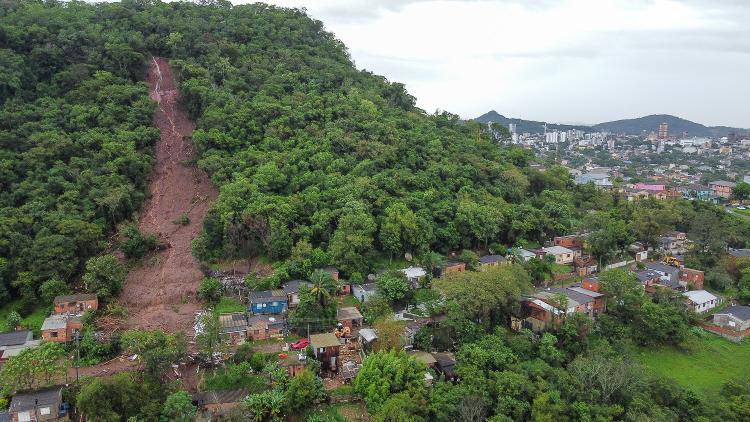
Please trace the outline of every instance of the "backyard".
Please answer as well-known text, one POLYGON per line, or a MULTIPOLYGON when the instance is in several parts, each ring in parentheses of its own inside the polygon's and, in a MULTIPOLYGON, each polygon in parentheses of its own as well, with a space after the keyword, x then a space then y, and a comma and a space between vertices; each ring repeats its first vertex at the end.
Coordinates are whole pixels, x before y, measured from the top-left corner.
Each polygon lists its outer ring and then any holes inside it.
POLYGON ((691 389, 704 397, 711 398, 716 396, 724 383, 731 380, 750 377, 750 340, 737 344, 711 334, 706 333, 690 341, 686 351, 668 347, 649 349, 638 349, 635 353, 637 358, 650 372, 673 379, 680 385, 691 389))
MULTIPOLYGON (((39 335, 39 331, 44 320, 49 315, 49 309, 43 306, 37 308, 30 314, 23 317, 21 324, 22 326, 35 332, 36 337, 39 335)), ((6 332, 11 330, 13 328, 7 326, 7 318, 11 311, 17 308, 18 304, 14 302, 11 302, 0 308, 0 332, 6 332)))

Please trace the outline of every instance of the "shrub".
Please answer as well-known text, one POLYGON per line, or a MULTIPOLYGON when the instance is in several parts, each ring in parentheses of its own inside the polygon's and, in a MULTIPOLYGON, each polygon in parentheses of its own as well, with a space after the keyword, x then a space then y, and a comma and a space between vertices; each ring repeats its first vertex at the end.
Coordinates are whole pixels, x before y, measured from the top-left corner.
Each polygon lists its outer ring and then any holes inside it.
POLYGON ((198 290, 198 294, 201 299, 209 303, 214 304, 220 300, 222 292, 221 285, 219 281, 215 278, 209 278, 211 277, 203 279, 198 290))

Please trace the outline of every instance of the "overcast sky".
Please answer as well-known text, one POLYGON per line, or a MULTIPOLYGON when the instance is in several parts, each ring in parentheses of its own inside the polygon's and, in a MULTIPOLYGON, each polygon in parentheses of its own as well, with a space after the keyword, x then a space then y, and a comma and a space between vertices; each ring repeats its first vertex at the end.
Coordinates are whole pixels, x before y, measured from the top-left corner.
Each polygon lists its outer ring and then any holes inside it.
POLYGON ((431 112, 438 108, 471 118, 493 109, 506 116, 557 122, 593 123, 660 113, 672 114, 705 124, 750 127, 750 0, 486 0, 267 0, 273 4, 290 7, 303 7, 347 45, 357 66, 406 84, 421 108, 431 112))

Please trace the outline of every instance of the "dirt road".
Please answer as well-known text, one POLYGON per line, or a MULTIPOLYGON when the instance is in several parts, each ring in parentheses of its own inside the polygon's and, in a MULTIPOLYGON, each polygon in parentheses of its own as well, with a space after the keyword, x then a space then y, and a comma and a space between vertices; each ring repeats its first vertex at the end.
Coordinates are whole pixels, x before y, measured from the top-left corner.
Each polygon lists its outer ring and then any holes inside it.
POLYGON ((167 245, 165 249, 145 258, 142 265, 129 273, 119 300, 129 309, 127 328, 159 329, 169 332, 182 331, 192 337, 194 314, 199 308, 196 291, 203 276, 191 252, 191 242, 201 231, 204 217, 211 203, 217 197, 217 191, 206 174, 189 163, 194 156, 190 137, 195 127, 179 103, 179 93, 168 61, 163 58, 154 58, 147 76, 151 98, 159 104, 153 124, 161 130, 161 136, 155 147, 155 164, 149 184, 150 194, 145 203, 138 226, 142 232, 156 234, 167 245), (190 220, 189 225, 181 225, 177 223, 185 212, 190 220))

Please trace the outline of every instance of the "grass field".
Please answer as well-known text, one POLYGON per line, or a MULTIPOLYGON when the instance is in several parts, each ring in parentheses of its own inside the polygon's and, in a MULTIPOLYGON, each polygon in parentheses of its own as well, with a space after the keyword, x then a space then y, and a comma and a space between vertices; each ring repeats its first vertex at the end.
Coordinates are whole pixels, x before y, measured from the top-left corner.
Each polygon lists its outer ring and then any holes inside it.
MULTIPOLYGON (((44 320, 49 315, 49 310, 45 307, 39 307, 30 314, 25 316, 22 320, 21 325, 26 328, 35 332, 36 337, 39 335, 39 331, 44 320)), ((12 302, 7 304, 0 309, 0 332, 5 332, 10 331, 11 327, 8 327, 6 322, 8 314, 13 310, 17 308, 17 304, 12 302)))
POLYGON ((215 306, 213 311, 220 314, 229 313, 240 312, 244 312, 248 307, 235 299, 227 296, 223 296, 215 306))
POLYGON ((736 344, 712 334, 708 334, 690 341, 686 352, 672 348, 640 349, 635 352, 638 359, 649 371, 655 374, 674 379, 680 385, 687 387, 708 398, 712 398, 717 394, 724 383, 730 380, 750 377, 750 341, 746 341, 736 344))

